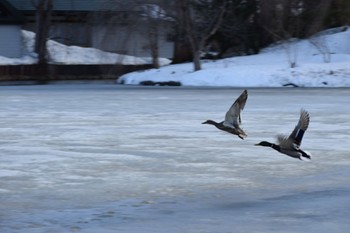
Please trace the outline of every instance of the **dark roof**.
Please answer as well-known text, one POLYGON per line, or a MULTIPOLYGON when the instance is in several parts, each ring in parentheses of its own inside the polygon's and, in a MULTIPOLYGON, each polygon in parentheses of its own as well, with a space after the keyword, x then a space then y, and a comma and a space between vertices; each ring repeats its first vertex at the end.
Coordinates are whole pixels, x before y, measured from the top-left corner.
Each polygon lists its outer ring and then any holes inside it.
MULTIPOLYGON (((84 12, 107 11, 121 11, 124 9, 120 9, 124 3, 125 4, 128 4, 128 1, 134 1, 132 0, 124 0, 123 4, 117 4, 115 0, 52 0, 52 11, 77 12, 84 12)), ((26 0, 10 0, 11 4, 19 10, 22 11, 33 11, 37 10, 34 3, 38 1, 26 0)), ((148 0, 146 1, 152 1, 148 0)))
POLYGON ((24 17, 22 16, 20 12, 5 0, 0 0, 0 24, 6 24, 19 25, 24 23, 25 21, 24 17))
MULTIPOLYGON (((105 6, 108 2, 109 10, 111 7, 111 2, 113 2, 113 0, 63 0, 54 0, 52 1, 53 7, 53 11, 80 11, 78 12, 85 11, 94 11, 101 10, 101 7, 105 6)), ((35 11, 35 4, 33 4, 33 1, 29 0, 11 0, 11 2, 18 10, 25 11, 35 11)))

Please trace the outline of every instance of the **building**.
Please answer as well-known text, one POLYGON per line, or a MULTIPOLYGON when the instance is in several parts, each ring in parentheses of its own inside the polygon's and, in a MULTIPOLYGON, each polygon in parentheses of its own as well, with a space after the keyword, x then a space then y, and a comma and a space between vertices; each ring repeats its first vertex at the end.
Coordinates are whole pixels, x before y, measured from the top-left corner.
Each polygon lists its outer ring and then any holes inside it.
MULTIPOLYGON (((50 32, 50 38, 66 45, 75 45, 85 47, 94 47, 106 51, 142 57, 150 57, 150 52, 149 34, 151 25, 147 17, 143 17, 140 8, 131 10, 117 6, 113 0, 53 0, 53 8, 50 32)), ((157 20, 159 51, 159 56, 169 58, 173 56, 172 26, 172 22, 168 20, 157 20)), ((35 17, 36 9, 32 1, 26 0, 11 0, 11 4, 19 10, 26 18, 25 30, 35 31, 35 17)))
POLYGON ((18 11, 11 5, 5 0, 0 0, 0 56, 12 58, 18 58, 22 56, 22 50, 21 29, 24 23, 24 19, 21 15, 19 11, 18 11))

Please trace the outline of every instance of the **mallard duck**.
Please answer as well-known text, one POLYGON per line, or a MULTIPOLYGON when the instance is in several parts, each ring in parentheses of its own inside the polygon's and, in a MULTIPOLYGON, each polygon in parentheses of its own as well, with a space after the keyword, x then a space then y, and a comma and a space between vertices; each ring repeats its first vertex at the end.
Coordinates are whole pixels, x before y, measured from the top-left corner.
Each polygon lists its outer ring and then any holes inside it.
POLYGON ((279 135, 277 136, 277 140, 278 144, 271 143, 266 141, 263 141, 257 144, 254 145, 259 146, 271 147, 279 152, 287 155, 294 158, 302 160, 302 156, 308 159, 311 159, 311 155, 300 149, 300 147, 302 140, 304 134, 308 127, 310 119, 309 113, 305 110, 301 109, 299 121, 290 135, 287 137, 283 135, 279 135))
POLYGON ((226 113, 225 118, 225 120, 219 123, 212 120, 208 120, 202 123, 203 124, 209 124, 213 125, 217 128, 219 129, 238 136, 239 138, 243 139, 248 136, 247 135, 240 127, 241 121, 241 112, 244 108, 245 104, 247 100, 248 94, 247 90, 244 90, 242 94, 239 96, 226 113))

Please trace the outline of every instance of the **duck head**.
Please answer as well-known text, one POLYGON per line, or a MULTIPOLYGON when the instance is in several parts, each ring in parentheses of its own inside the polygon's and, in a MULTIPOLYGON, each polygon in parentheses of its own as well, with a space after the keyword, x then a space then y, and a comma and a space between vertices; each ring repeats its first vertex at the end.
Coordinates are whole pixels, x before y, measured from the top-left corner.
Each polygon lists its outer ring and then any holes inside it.
POLYGON ((201 123, 204 124, 209 124, 213 125, 218 124, 212 120, 207 120, 204 122, 201 123))
POLYGON ((265 141, 261 141, 260 143, 256 144, 255 145, 255 146, 259 146, 270 147, 272 146, 272 143, 265 141))

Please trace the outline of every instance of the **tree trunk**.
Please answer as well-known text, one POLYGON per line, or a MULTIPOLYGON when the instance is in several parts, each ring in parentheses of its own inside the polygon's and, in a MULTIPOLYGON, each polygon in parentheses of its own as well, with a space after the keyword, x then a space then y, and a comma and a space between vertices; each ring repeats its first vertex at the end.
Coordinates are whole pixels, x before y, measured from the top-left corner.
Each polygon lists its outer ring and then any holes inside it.
POLYGON ((329 14, 331 6, 332 0, 320 0, 318 3, 318 5, 314 6, 314 11, 313 18, 310 23, 309 21, 308 23, 308 27, 307 34, 305 35, 309 36, 324 29, 324 20, 329 14))
POLYGON ((154 22, 153 20, 149 19, 148 18, 149 22, 149 34, 148 32, 150 50, 152 58, 152 64, 154 68, 158 68, 160 67, 159 60, 159 26, 157 23, 159 22, 154 22))
POLYGON ((191 11, 191 5, 189 0, 178 0, 177 3, 178 21, 180 19, 181 25, 184 29, 185 36, 188 40, 192 50, 193 61, 194 65, 194 71, 201 70, 201 66, 200 55, 202 49, 205 43, 219 28, 222 22, 223 17, 226 10, 226 5, 228 1, 224 0, 217 12, 218 13, 213 22, 208 26, 208 30, 204 31, 199 31, 195 24, 195 17, 191 11))
POLYGON ((189 62, 193 60, 192 52, 191 47, 188 43, 188 42, 183 40, 179 38, 175 40, 174 47, 174 52, 173 57, 172 64, 177 64, 187 62, 189 62))
POLYGON ((201 66, 200 55, 200 51, 196 50, 197 51, 193 51, 193 57, 194 71, 198 71, 201 70, 201 66))
POLYGON ((47 49, 46 44, 48 37, 51 18, 52 4, 52 0, 40 0, 38 4, 36 6, 36 30, 35 47, 35 51, 38 55, 38 63, 41 64, 46 64, 47 62, 47 49))
POLYGON ((190 9, 190 5, 188 0, 179 0, 178 11, 181 14, 177 16, 180 18, 180 19, 184 28, 184 32, 185 36, 189 42, 192 52, 192 56, 194 68, 194 71, 197 71, 201 69, 200 54, 200 46, 195 34, 193 22, 193 19, 191 15, 190 9))
POLYGON ((186 4, 189 4, 184 0, 179 0, 177 1, 176 2, 176 21, 175 40, 174 47, 173 64, 175 64, 192 61, 193 59, 191 46, 188 40, 187 35, 186 25, 185 18, 184 19, 185 14, 184 9, 186 9, 186 4))

